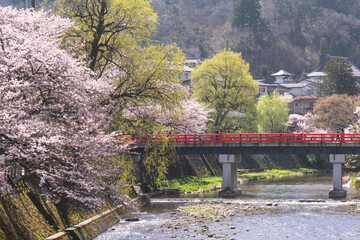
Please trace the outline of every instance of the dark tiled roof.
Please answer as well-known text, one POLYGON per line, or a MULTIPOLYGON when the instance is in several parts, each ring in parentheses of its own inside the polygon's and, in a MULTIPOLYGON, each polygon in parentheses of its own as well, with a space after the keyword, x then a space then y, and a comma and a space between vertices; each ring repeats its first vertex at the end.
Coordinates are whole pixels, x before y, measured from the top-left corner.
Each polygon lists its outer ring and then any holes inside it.
POLYGON ((307 75, 320 76, 324 75, 322 74, 318 74, 324 72, 325 65, 330 61, 335 58, 343 58, 347 60, 351 65, 352 70, 355 77, 360 77, 360 69, 355 66, 351 57, 335 56, 326 55, 324 62, 321 65, 318 69, 313 72, 307 75))

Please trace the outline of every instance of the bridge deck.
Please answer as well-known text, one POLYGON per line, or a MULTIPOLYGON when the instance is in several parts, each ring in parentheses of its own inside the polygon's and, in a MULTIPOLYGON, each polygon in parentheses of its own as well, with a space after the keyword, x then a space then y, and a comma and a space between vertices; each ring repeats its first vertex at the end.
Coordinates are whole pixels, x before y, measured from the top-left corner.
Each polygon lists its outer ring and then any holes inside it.
POLYGON ((360 154, 360 134, 347 134, 343 133, 337 134, 229 134, 225 134, 222 133, 218 134, 188 135, 165 135, 142 136, 127 136, 128 140, 134 142, 135 151, 143 152, 147 141, 159 142, 167 140, 175 144, 177 149, 177 153, 182 154, 273 154, 353 154, 360 154))

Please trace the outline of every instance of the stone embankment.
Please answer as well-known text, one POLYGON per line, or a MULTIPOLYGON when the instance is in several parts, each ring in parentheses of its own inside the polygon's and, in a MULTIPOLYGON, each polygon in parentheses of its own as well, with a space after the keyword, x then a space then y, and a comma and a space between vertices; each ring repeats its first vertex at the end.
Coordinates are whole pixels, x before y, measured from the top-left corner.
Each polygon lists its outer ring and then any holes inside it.
MULTIPOLYGON (((112 209, 105 208, 95 211, 78 206, 69 204, 60 206, 46 200, 41 194, 45 189, 40 189, 38 180, 24 176, 20 179, 13 182, 13 192, 0 196, 0 239, 5 240, 38 239, 57 239, 61 240, 68 239, 91 239, 117 222, 126 215, 127 209, 123 206, 118 206, 112 209)), ((140 206, 149 201, 148 196, 142 196, 132 200, 138 202, 140 206)))
MULTIPOLYGON (((63 231, 46 238, 45 240, 90 240, 94 238, 100 234, 106 231, 112 226, 119 222, 120 219, 124 217, 127 213, 127 209, 124 205, 120 205, 95 216, 84 221, 72 227, 68 228, 63 231)), ((132 200, 141 206, 142 205, 149 203, 149 199, 146 195, 142 195, 132 200)))

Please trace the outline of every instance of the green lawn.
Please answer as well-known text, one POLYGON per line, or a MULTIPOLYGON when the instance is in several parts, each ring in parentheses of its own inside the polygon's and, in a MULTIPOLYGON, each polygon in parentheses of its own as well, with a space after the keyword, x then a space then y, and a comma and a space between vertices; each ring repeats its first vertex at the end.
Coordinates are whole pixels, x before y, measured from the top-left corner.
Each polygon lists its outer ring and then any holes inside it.
POLYGON ((267 170, 260 172, 255 172, 239 174, 239 178, 244 179, 256 179, 271 178, 287 176, 294 175, 299 175, 307 173, 314 173, 318 172, 318 171, 314 169, 301 168, 299 169, 289 169, 281 170, 277 169, 267 170))
MULTIPOLYGON (((197 191, 201 189, 207 190, 211 190, 213 187, 218 185, 222 183, 222 176, 216 177, 211 177, 205 176, 207 177, 200 178, 193 176, 182 176, 182 177, 171 179, 164 181, 162 181, 160 187, 163 188, 174 188, 178 189, 183 192, 197 191)), ((256 179, 271 178, 287 176, 292 175, 300 175, 306 173, 315 173, 318 171, 314 169, 301 168, 299 169, 294 169, 280 170, 276 169, 270 170, 266 170, 262 172, 256 172, 239 174, 239 179, 256 179)))
POLYGON ((212 188, 214 186, 218 185, 222 183, 222 177, 204 177, 200 179, 200 178, 193 176, 184 176, 177 178, 168 180, 161 183, 161 187, 164 188, 176 188, 183 192, 196 191, 197 191, 201 189, 208 190, 212 188))

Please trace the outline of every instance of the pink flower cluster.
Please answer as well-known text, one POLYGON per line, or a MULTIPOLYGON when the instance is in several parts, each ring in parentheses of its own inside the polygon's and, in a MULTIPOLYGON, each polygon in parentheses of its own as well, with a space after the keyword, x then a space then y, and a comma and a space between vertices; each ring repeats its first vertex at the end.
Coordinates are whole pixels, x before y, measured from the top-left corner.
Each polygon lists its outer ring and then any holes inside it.
MULTIPOLYGON (((114 164, 113 153, 125 151, 126 146, 119 143, 113 135, 106 134, 103 130, 108 123, 108 118, 105 111, 99 104, 99 100, 111 92, 111 86, 100 79, 93 80, 91 71, 59 47, 59 35, 74 25, 66 19, 50 15, 44 11, 36 12, 29 10, 18 10, 0 7, 0 153, 5 152, 6 159, 25 168, 28 174, 40 178, 40 185, 46 184, 49 190, 46 195, 53 200, 66 199, 80 202, 91 206, 95 206, 103 203, 103 197, 106 191, 112 191, 111 196, 118 201, 124 200, 120 193, 111 183, 122 170, 121 166, 114 164)), ((7 184, 4 177, 0 175, 0 191, 6 190, 7 184)))

